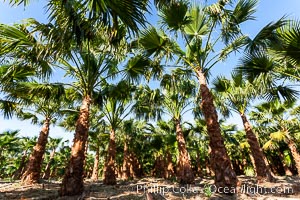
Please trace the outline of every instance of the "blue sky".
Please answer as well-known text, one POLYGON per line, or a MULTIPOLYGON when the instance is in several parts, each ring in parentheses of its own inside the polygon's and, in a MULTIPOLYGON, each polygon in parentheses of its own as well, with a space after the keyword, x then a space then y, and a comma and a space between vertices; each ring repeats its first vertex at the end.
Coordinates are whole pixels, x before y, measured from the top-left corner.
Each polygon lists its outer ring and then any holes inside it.
MULTIPOLYGON (((300 19, 300 0, 288 0, 284 1, 280 0, 261 0, 257 7, 257 11, 255 14, 256 20, 246 24, 247 25, 242 26, 243 32, 247 34, 252 37, 264 26, 272 21, 276 21, 283 16, 286 15, 290 18, 295 19, 300 19)), ((17 6, 12 7, 8 5, 8 1, 2 2, 4 1, 0 0, 0 23, 10 24, 22 22, 21 21, 26 18, 35 18, 40 21, 45 22, 47 21, 47 14, 43 8, 47 1, 36 0, 32 0, 32 3, 25 9, 23 5, 16 7, 17 6)), ((0 116, 0 132, 9 129, 19 129, 21 134, 21 135, 28 136, 38 135, 40 127, 31 125, 29 121, 20 121, 14 118, 11 120, 5 120, 0 116)), ((222 74, 228 75, 233 67, 237 65, 239 55, 235 55, 237 56, 232 56, 224 62, 216 66, 212 71, 213 75, 222 74)), ((67 139, 72 139, 74 133, 65 133, 63 129, 56 127, 52 127, 50 130, 50 137, 64 137, 67 139)), ((239 119, 232 118, 230 121, 233 123, 239 123, 239 119)), ((215 0, 208 0, 208 4, 217 1, 215 0)), ((155 17, 151 17, 150 21, 154 21, 155 17)), ((204 2, 199 0, 195 2, 204 2)))

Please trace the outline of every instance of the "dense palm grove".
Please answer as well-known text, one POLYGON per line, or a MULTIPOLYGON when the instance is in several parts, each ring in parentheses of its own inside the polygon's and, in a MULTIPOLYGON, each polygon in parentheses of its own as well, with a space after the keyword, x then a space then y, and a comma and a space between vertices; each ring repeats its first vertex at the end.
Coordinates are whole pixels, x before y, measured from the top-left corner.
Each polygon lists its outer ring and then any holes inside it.
MULTIPOLYGON (((251 38, 243 32, 241 25, 254 23, 257 0, 219 0, 210 5, 174 0, 111 0, 69 1, 49 0, 46 7, 49 22, 42 23, 34 19, 28 19, 21 24, 10 25, 0 24, 0 92, 0 112, 6 118, 16 117, 42 126, 38 137, 23 137, 16 131, 6 131, 0 134, 0 179, 20 180, 23 185, 37 184, 42 179, 57 179, 62 181, 60 192, 62 196, 79 194, 84 191, 84 179, 102 180, 105 185, 116 185, 118 179, 128 180, 150 175, 156 177, 175 180, 183 185, 193 183, 196 177, 213 176, 216 186, 234 188, 238 185, 237 175, 255 176, 258 182, 275 181, 274 175, 300 175, 300 131, 299 120, 300 108, 297 101, 298 88, 293 86, 299 81, 300 45, 300 25, 298 21, 282 18, 265 26, 255 37, 251 38), (240 52, 239 62, 229 77, 221 76, 215 77, 210 70, 236 52, 240 52), (53 124, 75 133, 72 141, 65 141, 61 138, 52 138, 50 128, 53 124), (149 24, 146 14, 156 9, 160 19, 158 24, 149 24), (233 112, 242 123, 244 128, 226 122, 233 112), (53 77, 65 76, 65 82, 53 82, 53 77)), ((27 6, 28 1, 15 0, 11 4, 27 6)))

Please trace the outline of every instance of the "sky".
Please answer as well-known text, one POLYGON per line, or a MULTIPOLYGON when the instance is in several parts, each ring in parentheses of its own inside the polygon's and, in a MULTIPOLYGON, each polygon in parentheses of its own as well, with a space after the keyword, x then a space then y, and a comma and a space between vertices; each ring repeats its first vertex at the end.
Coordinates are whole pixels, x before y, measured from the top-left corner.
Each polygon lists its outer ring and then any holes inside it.
MULTIPOLYGON (((260 0, 257 7, 257 11, 255 14, 256 20, 248 23, 242 26, 243 33, 247 33, 250 37, 254 37, 259 31, 263 27, 272 21, 276 21, 285 15, 292 19, 300 19, 300 0, 260 0)), ((47 15, 44 8, 43 8, 47 1, 37 0, 32 0, 29 6, 25 8, 23 5, 13 7, 8 4, 8 0, 4 2, 0 0, 0 23, 8 24, 19 23, 26 18, 34 18, 41 22, 47 22, 47 15)), ((20 135, 25 136, 38 136, 41 127, 35 125, 31 125, 29 121, 21 121, 15 118, 9 120, 5 120, 0 115, 0 133, 8 129, 15 130, 20 130, 20 135)), ((232 68, 237 65, 239 55, 232 55, 225 62, 221 63, 214 68, 212 72, 213 76, 220 74, 227 76, 229 75, 232 68)), ((73 137, 73 133, 67 133, 61 128, 52 126, 50 129, 50 137, 63 137, 71 141, 73 137)), ((240 119, 233 118, 229 119, 231 123, 240 123, 240 119)), ((153 15, 148 21, 152 22, 158 18, 153 15)), ((208 3, 216 2, 216 0, 207 0, 208 3)), ((203 0, 196 0, 196 2, 203 2, 203 0)))

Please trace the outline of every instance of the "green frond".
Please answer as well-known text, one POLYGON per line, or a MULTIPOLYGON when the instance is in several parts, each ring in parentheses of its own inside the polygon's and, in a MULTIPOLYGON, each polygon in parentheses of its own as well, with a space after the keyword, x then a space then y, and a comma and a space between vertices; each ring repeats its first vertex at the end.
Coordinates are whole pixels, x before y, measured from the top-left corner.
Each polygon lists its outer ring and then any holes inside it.
POLYGON ((256 12, 256 7, 258 3, 258 1, 256 0, 239 0, 234 9, 231 18, 231 22, 233 22, 235 24, 240 24, 246 21, 250 20, 254 20, 256 18, 252 15, 256 12))
POLYGON ((159 9, 164 8, 162 7, 168 6, 175 3, 177 0, 154 0, 154 5, 159 9))
POLYGON ((276 56, 281 56, 284 60, 288 61, 291 65, 295 66, 299 66, 300 62, 300 55, 299 57, 300 51, 300 21, 290 21, 284 26, 280 28, 277 32, 279 36, 280 42, 281 43, 277 44, 276 43, 272 46, 270 47, 276 52, 276 56))
POLYGON ((17 5, 25 4, 24 5, 24 7, 28 6, 30 4, 31 0, 9 0, 9 3, 14 6, 17 5))
POLYGON ((22 83, 18 83, 17 87, 14 93, 17 97, 19 95, 21 99, 28 99, 36 97, 39 97, 46 100, 56 99, 57 100, 61 98, 64 98, 65 94, 65 90, 63 85, 61 84, 56 83, 52 84, 48 83, 43 83, 43 84, 35 82, 24 82, 22 83))
POLYGON ((256 18, 252 15, 256 12, 255 8, 257 4, 257 0, 239 0, 235 7, 232 11, 228 11, 227 15, 229 16, 222 24, 222 38, 226 45, 227 44, 231 42, 231 41, 235 39, 240 35, 241 35, 240 26, 243 22, 250 20, 254 20, 256 18))
POLYGON ((294 102, 297 98, 299 94, 298 90, 293 89, 292 87, 288 86, 279 85, 279 86, 272 87, 267 89, 265 92, 264 97, 267 101, 271 101, 278 100, 282 99, 289 102, 294 102))
POLYGON ((226 46, 222 49, 219 57, 220 60, 225 60, 228 56, 230 53, 238 51, 239 49, 246 45, 249 41, 249 40, 248 36, 241 36, 235 39, 235 40, 231 42, 226 46))
POLYGON ((277 66, 277 65, 272 58, 271 58, 267 55, 263 53, 255 53, 253 54, 245 54, 245 56, 241 59, 240 60, 237 68, 235 69, 238 73, 242 73, 246 78, 248 80, 251 82, 255 81, 259 76, 264 77, 269 76, 267 75, 273 72, 273 71, 277 66))
POLYGON ((17 108, 17 104, 18 105, 16 102, 0 99, 0 112, 2 112, 5 119, 7 119, 12 118, 12 117, 15 112, 17 108))
POLYGON ((222 76, 220 76, 216 77, 212 82, 213 86, 213 89, 217 92, 225 92, 229 89, 230 85, 230 81, 226 79, 226 78, 222 76))
POLYGON ((202 8, 199 6, 193 5, 188 11, 187 13, 187 17, 190 19, 190 23, 188 23, 185 25, 183 30, 186 35, 188 36, 189 40, 198 39, 202 40, 210 31, 210 27, 209 26, 211 22, 208 20, 206 15, 202 8))
POLYGON ((178 2, 170 4, 170 5, 162 7, 159 14, 161 18, 161 22, 163 26, 165 26, 172 31, 175 31, 182 30, 185 26, 191 22, 191 19, 186 15, 188 10, 188 3, 185 1, 178 1, 178 2))
POLYGON ((271 43, 274 44, 277 42, 279 42, 278 35, 276 34, 276 30, 286 24, 288 22, 284 19, 286 18, 284 17, 275 22, 269 23, 269 24, 262 28, 262 30, 250 41, 246 47, 246 50, 251 53, 253 53, 261 51, 267 49, 268 47, 271 43))
MULTIPOLYGON (((142 0, 112 0, 108 1, 100 0, 90 0, 88 1, 84 1, 83 5, 88 8, 90 18, 99 18, 106 23, 110 25, 112 18, 114 22, 116 17, 131 30, 136 33, 138 32, 140 26, 145 28, 146 21, 145 17, 145 13, 148 12, 147 7, 147 1, 142 0)), ((117 26, 117 24, 111 24, 112 27, 117 26)))
POLYGON ((151 27, 147 29, 143 31, 142 30, 141 36, 138 42, 141 46, 141 50, 144 51, 145 55, 148 56, 153 56, 157 59, 159 60, 163 58, 165 58, 171 60, 174 58, 174 53, 177 54, 183 54, 183 53, 177 43, 176 43, 169 38, 167 36, 163 31, 159 31, 154 28, 155 27, 151 27))
POLYGON ((38 124, 39 122, 37 115, 34 114, 29 112, 20 112, 22 113, 18 113, 18 115, 17 115, 19 119, 24 120, 31 120, 31 123, 34 124, 38 124))
POLYGON ((123 75, 124 79, 133 82, 138 83, 143 76, 145 76, 146 72, 147 69, 150 68, 151 61, 147 58, 141 55, 138 55, 138 56, 131 58, 127 63, 124 70, 123 75))

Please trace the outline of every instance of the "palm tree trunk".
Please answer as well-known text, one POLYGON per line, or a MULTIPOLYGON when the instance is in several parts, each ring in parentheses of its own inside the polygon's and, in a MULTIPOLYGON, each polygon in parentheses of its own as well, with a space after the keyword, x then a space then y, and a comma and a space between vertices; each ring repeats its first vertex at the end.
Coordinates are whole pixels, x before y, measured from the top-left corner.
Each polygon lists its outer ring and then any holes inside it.
POLYGON ((135 153, 131 152, 130 153, 130 157, 131 161, 130 172, 133 176, 135 178, 140 178, 142 175, 142 168, 140 163, 135 153))
POLYGON ((51 171, 51 164, 54 158, 55 153, 55 149, 53 149, 50 155, 49 161, 46 166, 44 174, 42 178, 45 179, 49 179, 51 171))
POLYGON ((251 126, 249 122, 244 114, 241 114, 241 116, 245 130, 248 143, 249 143, 252 156, 253 156, 254 161, 253 165, 255 168, 256 173, 257 175, 257 179, 259 182, 264 180, 271 181, 271 182, 274 181, 274 177, 273 177, 269 166, 266 164, 265 159, 266 159, 264 154, 261 148, 260 147, 258 140, 256 136, 253 132, 251 126))
POLYGON ((281 162, 285 172, 286 177, 287 176, 292 176, 293 175, 289 168, 286 164, 284 160, 284 155, 280 150, 279 154, 279 158, 281 162))
POLYGON ((166 166, 165 174, 166 172, 165 177, 165 179, 168 179, 174 176, 174 173, 172 159, 172 154, 171 154, 169 149, 167 149, 166 156, 166 164, 165 168, 166 166))
POLYGON ((154 167, 152 174, 152 176, 156 177, 157 178, 163 178, 164 176, 165 167, 165 163, 166 163, 162 155, 158 155, 160 156, 157 156, 155 160, 154 167))
POLYGON ((73 144, 71 151, 71 156, 67 167, 66 168, 64 176, 60 190, 60 196, 68 196, 77 195, 82 193, 84 189, 83 180, 84 171, 85 149, 86 143, 88 138, 89 122, 89 112, 91 101, 90 97, 88 95, 83 99, 79 114, 79 117, 76 124, 75 134, 73 144))
POLYGON ((116 183, 116 177, 115 162, 116 152, 115 135, 115 130, 113 129, 111 129, 110 136, 110 138, 108 150, 108 155, 107 160, 105 164, 104 178, 103 183, 107 185, 115 185, 116 183))
POLYGON ((189 154, 186 148, 186 145, 180 122, 180 120, 176 119, 174 119, 174 120, 176 127, 176 136, 178 147, 179 152, 178 169, 177 174, 176 172, 177 177, 177 181, 182 184, 190 184, 194 182, 194 175, 191 166, 189 156, 189 154))
POLYGON ((201 165, 201 157, 199 149, 197 149, 197 154, 196 163, 196 167, 195 167, 197 175, 200 177, 203 177, 203 173, 201 165))
POLYGON ((96 150, 96 153, 94 159, 94 163, 92 175, 91 179, 94 181, 97 181, 98 180, 99 162, 99 146, 96 150))
POLYGON ((22 174, 24 171, 24 169, 26 166, 27 150, 26 149, 23 153, 23 155, 21 159, 21 161, 19 167, 14 174, 13 177, 14 181, 16 179, 19 179, 22 174))
POLYGON ((124 146, 123 160, 122 173, 122 179, 127 180, 128 180, 131 175, 130 170, 130 155, 128 151, 128 148, 126 140, 125 139, 124 146))
POLYGON ((300 175, 300 156, 298 150, 297 152, 297 148, 296 145, 294 141, 290 139, 288 143, 288 146, 292 154, 292 156, 294 160, 298 174, 299 177, 300 175))
POLYGON ((21 182, 22 185, 30 185, 36 183, 38 183, 40 176, 43 159, 43 156, 45 152, 48 137, 50 126, 50 118, 46 117, 42 128, 40 132, 38 140, 35 146, 34 146, 32 154, 30 156, 29 161, 27 165, 27 168, 24 174, 22 175, 21 182))
POLYGON ((203 112, 205 119, 207 127, 209 138, 209 145, 211 149, 210 158, 210 163, 213 170, 215 174, 215 185, 218 189, 220 187, 236 188, 238 181, 236 174, 233 169, 231 162, 226 150, 223 138, 221 134, 220 126, 218 121, 218 117, 215 106, 214 107, 213 97, 208 87, 206 82, 206 78, 204 74, 200 69, 197 72, 198 79, 200 84, 201 102, 200 106, 203 112))

